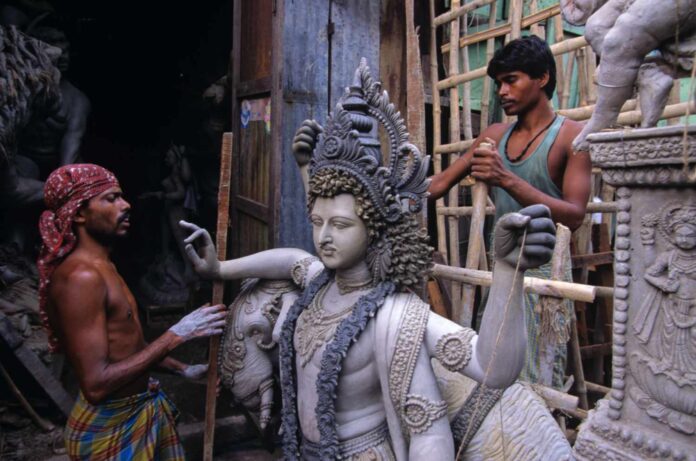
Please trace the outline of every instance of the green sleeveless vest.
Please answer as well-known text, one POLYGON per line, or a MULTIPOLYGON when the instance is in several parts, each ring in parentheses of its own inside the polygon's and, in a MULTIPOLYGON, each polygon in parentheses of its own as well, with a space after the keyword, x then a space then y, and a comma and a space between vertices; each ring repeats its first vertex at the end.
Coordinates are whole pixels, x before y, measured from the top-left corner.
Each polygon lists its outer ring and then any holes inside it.
MULTIPOLYGON (((558 115, 538 147, 527 158, 515 163, 510 162, 506 155, 504 154, 509 137, 515 125, 514 123, 507 129, 499 144, 499 152, 504 166, 510 171, 544 193, 555 198, 562 198, 562 192, 551 179, 548 170, 548 154, 556 139, 565 118, 558 115)), ((522 206, 509 194, 503 188, 493 187, 493 196, 496 209, 495 217, 496 221, 504 214, 520 210, 522 206)))

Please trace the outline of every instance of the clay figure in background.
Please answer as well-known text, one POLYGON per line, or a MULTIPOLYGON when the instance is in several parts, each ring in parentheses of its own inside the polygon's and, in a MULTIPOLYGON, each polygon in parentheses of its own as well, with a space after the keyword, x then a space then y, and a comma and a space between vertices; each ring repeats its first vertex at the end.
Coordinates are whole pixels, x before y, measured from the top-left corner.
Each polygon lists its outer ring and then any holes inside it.
POLYGON ((434 359, 453 375, 463 374, 485 384, 485 388, 505 388, 514 381, 524 363, 525 335, 522 290, 523 271, 549 261, 556 231, 545 206, 533 206, 501 218, 496 229, 495 274, 480 334, 438 316, 415 294, 432 261, 426 235, 415 220, 427 191, 427 159, 409 142, 404 124, 378 82, 373 81, 364 60, 356 72, 356 79, 338 103, 324 130, 315 121, 306 121, 297 133, 293 149, 301 169, 308 169, 308 209, 317 257, 297 248, 274 249, 229 261, 218 261, 210 234, 192 223, 181 223, 189 232, 186 250, 200 276, 227 280, 257 277, 262 280, 248 282, 234 309, 235 325, 227 334, 234 345, 233 356, 223 358, 236 373, 227 377, 240 401, 260 404, 262 425, 267 422, 273 400, 273 351, 279 354, 283 451, 287 460, 373 459, 380 460, 455 459, 455 438, 462 440, 472 425, 467 412, 453 414, 455 428, 460 417, 459 431, 451 429, 447 406, 430 359, 434 359), (383 166, 378 130, 382 128, 388 140, 389 161, 383 166), (303 290, 302 295, 290 292, 292 283, 303 290), (519 247, 525 233, 526 245, 519 247))
POLYGON ((178 223, 195 215, 197 199, 190 164, 184 155, 186 148, 182 145, 176 145, 172 143, 165 154, 164 163, 169 171, 166 177, 161 181, 162 190, 146 192, 139 196, 139 200, 158 200, 162 207, 160 219, 161 244, 157 258, 141 281, 140 286, 141 290, 151 303, 166 305, 185 302, 189 295, 188 284, 197 279, 185 253, 183 240, 186 236, 178 223), (178 254, 172 252, 171 243, 177 244, 178 254))
POLYGON ((60 49, 61 54, 57 62, 57 66, 61 73, 60 85, 61 103, 58 112, 42 119, 35 119, 26 129, 20 139, 20 152, 37 163, 44 177, 51 171, 59 166, 74 163, 79 160, 82 140, 86 130, 88 117, 91 109, 91 104, 86 95, 69 81, 66 74, 70 64, 70 44, 64 32, 52 27, 35 27, 29 33, 35 38, 60 49))
POLYGON ((646 127, 655 126, 665 106, 675 77, 690 75, 696 50, 696 0, 561 0, 561 8, 564 19, 573 25, 585 25, 585 36, 600 60, 597 78, 598 89, 597 102, 591 118, 572 144, 577 151, 587 151, 586 137, 615 123, 622 106, 634 93, 634 88, 637 84, 643 118, 641 126, 646 127))

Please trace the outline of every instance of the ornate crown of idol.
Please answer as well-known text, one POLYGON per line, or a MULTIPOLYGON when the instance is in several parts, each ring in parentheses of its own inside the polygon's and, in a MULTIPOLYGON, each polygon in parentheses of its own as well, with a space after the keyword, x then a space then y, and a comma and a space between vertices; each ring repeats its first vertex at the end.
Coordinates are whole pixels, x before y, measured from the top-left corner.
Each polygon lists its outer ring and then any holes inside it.
POLYGON ((401 115, 390 101, 386 91, 382 91, 381 83, 373 80, 366 59, 362 58, 353 83, 339 100, 334 111, 329 117, 312 156, 309 173, 313 176, 325 169, 337 170, 349 174, 362 184, 380 215, 388 222, 397 222, 404 213, 414 213, 420 211, 427 192, 429 181, 426 177, 430 157, 422 155, 417 147, 408 142, 408 133, 401 115), (388 166, 383 166, 379 129, 380 124, 385 132, 389 147, 388 166))

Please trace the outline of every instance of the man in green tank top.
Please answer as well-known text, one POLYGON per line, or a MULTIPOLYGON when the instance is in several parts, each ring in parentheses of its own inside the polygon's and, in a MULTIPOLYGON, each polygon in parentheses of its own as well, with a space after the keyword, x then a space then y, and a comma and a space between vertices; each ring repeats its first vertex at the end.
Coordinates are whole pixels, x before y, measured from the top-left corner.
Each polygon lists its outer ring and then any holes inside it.
MULTIPOLYGON (((487 73, 495 81, 501 105, 507 116, 517 115, 517 122, 493 124, 484 130, 469 149, 444 171, 433 177, 429 189, 431 201, 440 198, 453 186, 469 174, 475 179, 486 182, 491 189, 496 209, 496 219, 505 214, 540 202, 550 208, 553 220, 567 226, 572 230, 577 229, 583 221, 590 192, 591 162, 588 152, 573 152, 571 142, 581 130, 583 125, 555 114, 550 102, 556 86, 556 70, 554 58, 547 44, 534 35, 512 41, 497 51, 488 66, 487 73), (489 142, 493 148, 478 147, 481 142, 489 142)), ((533 310, 539 299, 529 294, 527 323, 529 334, 527 364, 521 378, 534 382, 539 381, 538 326, 539 316, 533 310)), ((558 387, 562 384, 565 360, 565 345, 559 348, 555 362, 553 384, 558 387)), ((562 323, 567 323, 573 307, 569 303, 562 323)), ((536 275, 549 275, 549 267, 536 275)))

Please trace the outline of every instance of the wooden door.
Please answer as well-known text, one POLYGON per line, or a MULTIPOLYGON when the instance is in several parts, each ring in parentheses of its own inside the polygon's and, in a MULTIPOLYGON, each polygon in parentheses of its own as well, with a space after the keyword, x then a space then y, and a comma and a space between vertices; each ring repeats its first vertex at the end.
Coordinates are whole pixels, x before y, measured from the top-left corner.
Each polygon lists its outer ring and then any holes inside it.
POLYGON ((274 159, 271 138, 271 97, 273 0, 237 0, 234 5, 232 95, 232 127, 235 137, 232 171, 231 224, 231 241, 230 252, 233 257, 243 256, 272 247, 275 223, 275 199, 277 168, 274 159))

